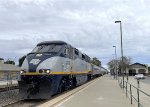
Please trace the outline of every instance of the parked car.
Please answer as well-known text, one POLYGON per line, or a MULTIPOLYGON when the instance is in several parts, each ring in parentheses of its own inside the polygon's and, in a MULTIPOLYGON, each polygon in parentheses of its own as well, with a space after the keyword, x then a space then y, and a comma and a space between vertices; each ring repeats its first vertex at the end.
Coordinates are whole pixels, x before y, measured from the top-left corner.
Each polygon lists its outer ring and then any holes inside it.
POLYGON ((135 74, 135 79, 145 79, 145 76, 142 74, 137 74, 136 76, 135 74))

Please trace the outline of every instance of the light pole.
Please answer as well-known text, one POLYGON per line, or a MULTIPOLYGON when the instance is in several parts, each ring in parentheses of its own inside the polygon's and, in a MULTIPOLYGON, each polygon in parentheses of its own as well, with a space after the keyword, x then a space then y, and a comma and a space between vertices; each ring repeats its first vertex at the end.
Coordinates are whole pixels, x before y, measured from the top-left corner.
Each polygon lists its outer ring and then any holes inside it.
POLYGON ((115 66, 116 78, 117 80, 118 76, 117 65, 117 57, 116 50, 116 46, 112 46, 115 48, 115 66))
POLYGON ((113 58, 113 67, 112 68, 113 72, 112 72, 115 80, 115 71, 114 67, 115 69, 114 62, 115 64, 115 59, 114 54, 112 54, 113 58))
POLYGON ((123 49, 122 36, 122 26, 121 21, 115 21, 115 23, 119 23, 120 25, 120 30, 121 42, 121 57, 122 61, 121 66, 121 72, 123 75, 123 89, 124 87, 124 77, 123 64, 123 49))

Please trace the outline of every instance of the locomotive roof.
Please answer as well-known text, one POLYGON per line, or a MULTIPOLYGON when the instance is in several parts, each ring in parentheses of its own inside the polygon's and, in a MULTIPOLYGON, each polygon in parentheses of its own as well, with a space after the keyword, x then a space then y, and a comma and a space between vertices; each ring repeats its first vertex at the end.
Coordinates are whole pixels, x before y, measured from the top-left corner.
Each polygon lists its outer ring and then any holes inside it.
POLYGON ((0 58, 0 60, 5 60, 2 58, 0 58))
POLYGON ((42 45, 55 44, 61 44, 59 45, 68 44, 66 42, 62 41, 43 41, 45 42, 38 43, 37 46, 42 45))

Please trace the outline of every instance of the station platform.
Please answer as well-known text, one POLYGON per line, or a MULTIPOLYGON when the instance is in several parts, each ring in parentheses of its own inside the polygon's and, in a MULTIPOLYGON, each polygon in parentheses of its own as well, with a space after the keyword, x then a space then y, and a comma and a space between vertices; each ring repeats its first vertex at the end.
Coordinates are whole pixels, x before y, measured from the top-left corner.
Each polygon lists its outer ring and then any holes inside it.
MULTIPOLYGON (((95 81, 83 89, 76 93, 72 95, 66 99, 54 106, 55 107, 136 107, 133 105, 131 105, 129 99, 128 99, 120 88, 118 84, 118 81, 113 79, 108 75, 106 75, 99 78, 95 81)), ((46 106, 45 104, 45 107, 49 107, 49 106, 48 102, 46 106)))
POLYGON ((18 86, 18 84, 17 80, 13 80, 9 81, 5 80, 6 81, 0 81, 0 88, 4 88, 10 86, 18 86))

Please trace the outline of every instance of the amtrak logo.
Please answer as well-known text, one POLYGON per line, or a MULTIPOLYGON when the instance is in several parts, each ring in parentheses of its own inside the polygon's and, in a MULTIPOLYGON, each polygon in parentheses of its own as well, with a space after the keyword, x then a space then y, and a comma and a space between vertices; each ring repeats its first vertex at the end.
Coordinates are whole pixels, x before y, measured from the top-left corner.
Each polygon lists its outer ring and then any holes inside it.
POLYGON ((38 63, 42 60, 37 59, 33 59, 29 62, 34 65, 40 64, 38 63))

